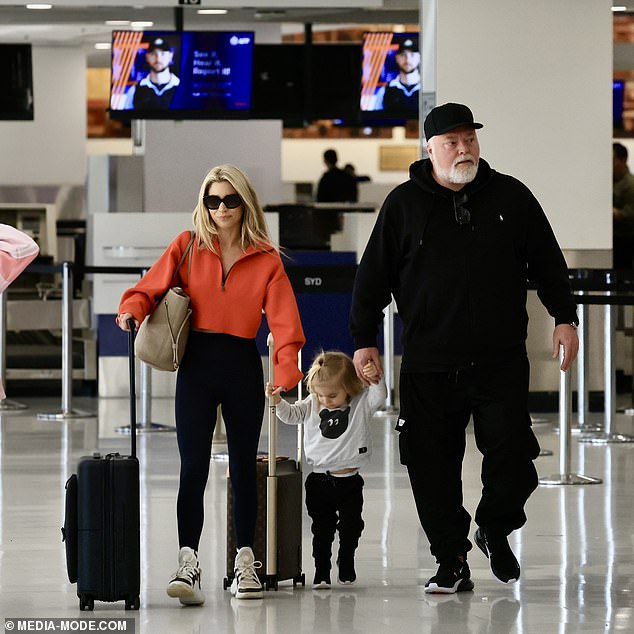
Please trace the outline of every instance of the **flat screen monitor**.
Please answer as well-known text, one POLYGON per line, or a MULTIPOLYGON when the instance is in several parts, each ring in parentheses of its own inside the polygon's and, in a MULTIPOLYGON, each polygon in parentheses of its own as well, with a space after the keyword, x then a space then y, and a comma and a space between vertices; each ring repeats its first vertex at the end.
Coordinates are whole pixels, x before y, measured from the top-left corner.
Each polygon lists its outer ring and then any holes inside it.
POLYGON ((186 31, 182 32, 154 31, 114 31, 112 39, 110 117, 117 119, 186 119, 243 118, 247 116, 251 107, 251 88, 254 33, 249 31, 186 31))
POLYGON ((2 68, 3 76, 2 88, 0 90, 0 120, 34 120, 32 64, 32 50, 30 44, 0 44, 0 68, 2 68))
POLYGON ((356 123, 359 119, 359 96, 362 55, 362 48, 357 44, 318 44, 312 46, 311 53, 312 81, 311 85, 310 108, 312 116, 316 119, 340 119, 349 124, 356 123))
POLYGON ((282 43, 278 44, 256 44, 254 48, 253 71, 253 93, 251 117, 283 119, 286 126, 316 119, 341 119, 349 123, 356 123, 359 118, 359 87, 361 68, 361 47, 357 44, 303 44, 282 43))
POLYGON ((282 119, 286 123, 302 125, 305 119, 304 97, 305 89, 305 48, 303 44, 279 43, 281 44, 255 44, 253 54, 253 68, 251 117, 257 119, 282 119))
POLYGON ((369 32, 364 34, 360 106, 362 117, 365 121, 380 120, 391 122, 418 118, 420 83, 420 54, 418 33, 369 32))

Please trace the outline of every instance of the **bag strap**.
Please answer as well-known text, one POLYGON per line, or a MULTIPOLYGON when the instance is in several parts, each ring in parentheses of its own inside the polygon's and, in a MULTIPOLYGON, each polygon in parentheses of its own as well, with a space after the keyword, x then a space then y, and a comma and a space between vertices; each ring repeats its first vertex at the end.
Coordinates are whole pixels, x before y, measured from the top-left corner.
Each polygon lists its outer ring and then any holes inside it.
POLYGON ((191 270, 191 251, 193 244, 195 240, 195 235, 196 235, 194 231, 190 231, 190 239, 186 248, 183 252, 176 268, 174 272, 170 286, 173 285, 175 278, 183 263, 188 254, 190 255, 188 263, 188 281, 190 276, 191 270))

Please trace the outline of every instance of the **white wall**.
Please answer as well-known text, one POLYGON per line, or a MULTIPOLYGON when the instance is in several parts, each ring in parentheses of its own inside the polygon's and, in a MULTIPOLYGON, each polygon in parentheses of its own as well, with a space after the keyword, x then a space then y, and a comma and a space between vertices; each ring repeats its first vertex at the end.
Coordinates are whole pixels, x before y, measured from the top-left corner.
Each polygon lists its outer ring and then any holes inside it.
POLYGON ((84 185, 86 170, 86 85, 85 56, 81 49, 68 47, 44 47, 34 46, 32 50, 33 67, 34 121, 0 121, 0 185, 60 185, 65 184, 84 185))
POLYGON ((479 134, 483 157, 495 168, 518 177, 531 188, 544 207, 564 249, 611 249, 612 17, 609 0, 473 0, 443 0, 437 2, 437 102, 458 101, 470 104, 478 121, 486 124, 479 134))
POLYGON ((280 142, 283 130, 279 121, 147 121, 145 134, 144 189, 145 212, 170 212, 193 211, 201 183, 209 169, 221 163, 232 163, 240 167, 251 178, 262 204, 279 201, 282 197, 280 142))

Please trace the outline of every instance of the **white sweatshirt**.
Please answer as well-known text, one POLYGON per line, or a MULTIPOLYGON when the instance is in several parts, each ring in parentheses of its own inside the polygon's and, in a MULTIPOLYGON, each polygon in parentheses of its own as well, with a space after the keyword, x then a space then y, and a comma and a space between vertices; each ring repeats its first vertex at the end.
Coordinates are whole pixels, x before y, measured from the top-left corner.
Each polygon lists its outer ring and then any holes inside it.
POLYGON ((369 429, 370 419, 374 413, 385 401, 387 394, 384 378, 377 385, 372 384, 352 399, 346 407, 334 410, 328 410, 320 404, 316 395, 310 394, 301 401, 291 404, 283 400, 277 406, 276 415, 283 423, 293 425, 304 423, 304 450, 307 462, 311 465, 314 472, 322 473, 350 468, 358 468, 367 463, 371 452, 371 441, 369 429))

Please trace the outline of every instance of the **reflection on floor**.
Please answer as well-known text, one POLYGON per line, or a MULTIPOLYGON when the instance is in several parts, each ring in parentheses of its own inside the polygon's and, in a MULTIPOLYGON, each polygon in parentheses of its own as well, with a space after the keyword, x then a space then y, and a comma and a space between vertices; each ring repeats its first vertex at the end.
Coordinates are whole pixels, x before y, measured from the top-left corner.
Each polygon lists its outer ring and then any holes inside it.
MULTIPOLYGON (((305 588, 282 584, 277 592, 266 593, 265 600, 235 603, 222 588, 225 565, 225 446, 217 445, 206 496, 206 521, 200 553, 207 601, 203 607, 182 608, 165 594, 165 586, 177 563, 175 501, 178 472, 177 448, 173 432, 139 435, 142 482, 142 591, 140 612, 125 612, 122 604, 97 603, 94 613, 79 612, 76 588, 66 580, 64 551, 60 540, 64 484, 80 456, 97 450, 125 452, 130 438, 114 430, 127 422, 127 401, 115 399, 76 399, 76 407, 95 412, 96 417, 63 422, 39 422, 35 414, 58 409, 51 400, 29 399, 26 411, 0 414, 0 614, 2 618, 135 617, 137 633, 210 632, 249 634, 304 632, 338 632, 370 634, 376 632, 561 634, 565 633, 634 632, 634 444, 591 445, 570 439, 572 471, 604 480, 600 485, 539 487, 528 503, 528 524, 510 541, 522 565, 522 580, 510 588, 494 581, 485 559, 476 548, 469 557, 476 590, 451 596, 425 595, 422 585, 436 570, 416 516, 406 473, 398 461, 393 417, 377 417, 373 423, 374 452, 371 468, 365 472, 365 529, 357 559, 358 583, 351 587, 336 586, 326 591, 313 591, 309 524, 304 519, 304 569, 308 580, 305 588)), ((544 476, 559 472, 559 441, 555 413, 534 426, 543 448, 554 452, 537 459, 538 472, 544 476)), ((466 507, 473 513, 479 496, 479 456, 470 435, 464 469, 466 507)), ((152 403, 155 422, 173 424, 172 401, 157 399, 152 403)), ((294 430, 279 426, 279 453, 294 455, 294 430)), ((616 420, 617 431, 634 434, 633 418, 619 414, 616 420)), ((429 473, 429 487, 441 475, 429 473)), ((602 415, 593 415, 594 422, 601 422, 602 415)))

